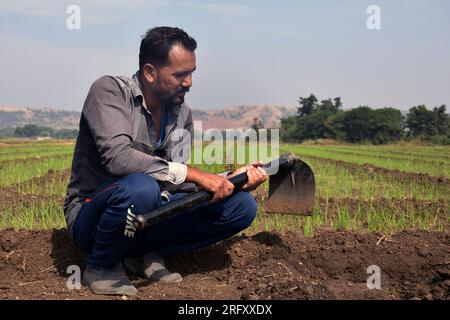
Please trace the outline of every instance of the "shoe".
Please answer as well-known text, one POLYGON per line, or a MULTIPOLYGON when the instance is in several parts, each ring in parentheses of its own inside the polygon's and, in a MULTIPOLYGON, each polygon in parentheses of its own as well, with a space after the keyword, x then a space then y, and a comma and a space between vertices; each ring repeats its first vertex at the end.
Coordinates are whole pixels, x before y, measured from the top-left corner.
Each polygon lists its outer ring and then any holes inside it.
POLYGON ((137 274, 142 277, 146 278, 152 281, 162 282, 169 283, 176 283, 182 281, 182 276, 178 273, 173 273, 168 270, 165 265, 164 261, 162 257, 154 253, 149 253, 144 256, 139 258, 133 257, 126 258, 124 262, 125 267, 129 269, 132 272, 137 274))
POLYGON ((88 286, 93 292, 97 294, 112 295, 125 295, 132 296, 137 294, 137 290, 130 281, 126 275, 123 267, 120 262, 116 267, 110 268, 99 268, 87 266, 83 275, 83 279, 82 280, 83 284, 88 286))

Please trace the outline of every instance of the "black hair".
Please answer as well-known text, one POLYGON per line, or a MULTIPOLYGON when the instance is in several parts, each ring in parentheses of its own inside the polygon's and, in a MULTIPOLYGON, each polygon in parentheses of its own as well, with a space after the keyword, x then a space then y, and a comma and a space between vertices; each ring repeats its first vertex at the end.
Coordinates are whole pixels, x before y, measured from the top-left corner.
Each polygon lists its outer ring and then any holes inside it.
POLYGON ((156 66, 163 66, 167 64, 169 52, 173 45, 180 45, 192 52, 197 48, 197 42, 183 30, 179 28, 162 26, 164 27, 156 27, 148 30, 145 35, 144 35, 140 45, 139 60, 139 69, 142 73, 143 66, 147 63, 150 63, 156 66))

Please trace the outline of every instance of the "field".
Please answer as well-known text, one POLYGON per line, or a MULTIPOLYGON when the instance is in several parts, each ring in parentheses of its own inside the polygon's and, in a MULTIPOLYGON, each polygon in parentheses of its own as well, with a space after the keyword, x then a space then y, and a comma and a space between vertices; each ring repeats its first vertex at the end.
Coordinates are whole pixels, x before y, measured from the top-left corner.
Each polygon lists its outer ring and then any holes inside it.
MULTIPOLYGON (((286 299, 327 298, 448 299, 450 295, 449 203, 450 199, 450 147, 399 145, 377 146, 294 144, 282 144, 279 153, 292 151, 311 166, 316 176, 316 201, 312 216, 267 215, 264 211, 267 184, 253 193, 259 204, 258 216, 253 225, 242 234, 209 248, 178 255, 169 259, 169 265, 186 279, 178 285, 148 284, 137 278, 133 280, 139 291, 137 298, 233 298, 238 299, 281 298, 286 299), (366 285, 367 274, 366 268, 371 265, 381 266, 381 290, 369 290, 366 285)), ((72 264, 84 265, 85 256, 74 248, 64 229, 65 223, 61 206, 70 174, 71 158, 74 146, 73 142, 64 141, 40 142, 8 140, 0 140, 0 190, 2 197, 0 204, 0 268, 4 276, 0 281, 0 298, 88 299, 104 297, 93 296, 85 287, 79 290, 68 290, 66 268, 72 264)), ((207 166, 202 164, 202 168, 213 172, 224 171, 224 165, 207 166)))

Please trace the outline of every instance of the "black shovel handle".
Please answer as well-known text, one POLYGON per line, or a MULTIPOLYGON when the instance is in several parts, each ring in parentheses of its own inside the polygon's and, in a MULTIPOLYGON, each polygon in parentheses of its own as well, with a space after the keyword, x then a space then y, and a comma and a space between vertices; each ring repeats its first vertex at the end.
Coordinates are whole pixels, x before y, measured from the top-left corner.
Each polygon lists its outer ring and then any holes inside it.
MULTIPOLYGON (((173 217, 185 210, 193 207, 205 201, 212 199, 214 193, 204 190, 199 190, 179 199, 170 202, 150 212, 135 216, 134 221, 136 225, 137 229, 142 229, 156 223, 173 217)), ((264 168, 269 175, 277 172, 279 167, 284 166, 287 164, 292 163, 293 154, 289 153, 277 159, 263 165, 260 167, 264 168)), ((247 172, 244 172, 230 178, 229 180, 235 187, 235 189, 239 190, 247 183, 248 179, 247 172)))

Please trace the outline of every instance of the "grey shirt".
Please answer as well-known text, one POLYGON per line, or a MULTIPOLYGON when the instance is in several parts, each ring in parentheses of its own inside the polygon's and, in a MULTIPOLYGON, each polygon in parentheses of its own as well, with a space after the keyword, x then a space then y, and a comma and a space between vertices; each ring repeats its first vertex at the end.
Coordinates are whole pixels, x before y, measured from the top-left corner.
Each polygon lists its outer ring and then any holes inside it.
POLYGON ((154 120, 146 105, 138 78, 136 73, 133 77, 123 77, 103 76, 93 83, 86 98, 81 116, 78 136, 73 157, 71 177, 64 203, 64 215, 70 232, 76 217, 83 203, 99 186, 112 178, 119 178, 132 173, 144 173, 150 175, 160 182, 161 190, 172 190, 176 186, 181 186, 185 179, 187 171, 185 163, 189 156, 193 131, 191 110, 186 106, 165 106, 166 115, 165 138, 158 145, 159 133, 156 133, 154 120))

